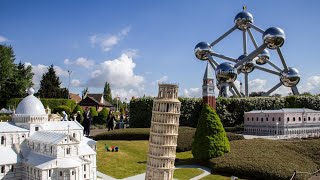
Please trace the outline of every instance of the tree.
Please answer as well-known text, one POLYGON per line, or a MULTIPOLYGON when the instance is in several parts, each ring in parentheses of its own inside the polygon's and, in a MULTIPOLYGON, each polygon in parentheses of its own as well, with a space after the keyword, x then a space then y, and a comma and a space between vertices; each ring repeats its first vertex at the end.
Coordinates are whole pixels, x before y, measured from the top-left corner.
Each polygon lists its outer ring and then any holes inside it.
POLYGON ((262 91, 258 91, 260 92, 251 92, 249 95, 249 97, 259 97, 263 95, 264 94, 266 93, 262 91))
POLYGON ((40 82, 40 88, 38 92, 40 96, 40 97, 47 98, 63 98, 67 99, 68 97, 68 92, 66 88, 60 88, 61 83, 59 77, 58 78, 55 71, 53 65, 52 65, 48 67, 48 72, 47 72, 42 75, 42 79, 40 82))
POLYGON ((109 113, 109 109, 105 107, 98 113, 98 116, 94 119, 94 123, 101 124, 106 124, 106 121, 109 113))
POLYGON ((32 79, 33 75, 31 66, 24 67, 26 66, 20 62, 17 66, 14 62, 15 60, 15 56, 12 46, 0 45, 0 99, 0 107, 5 107, 7 102, 10 98, 23 97, 25 96, 25 90, 31 86, 32 84, 32 79))
POLYGON ((81 115, 82 113, 83 115, 83 110, 79 104, 77 104, 72 113, 72 114, 76 114, 79 110, 81 115))
POLYGON ((110 85, 108 82, 105 82, 104 91, 103 95, 105 100, 106 101, 110 103, 112 103, 112 97, 110 85))
POLYGON ((205 161, 222 155, 230 151, 230 144, 226 136, 226 133, 220 120, 220 119, 216 113, 211 107, 204 103, 198 123, 194 138, 192 145, 192 153, 194 158, 198 160, 203 160, 205 161))

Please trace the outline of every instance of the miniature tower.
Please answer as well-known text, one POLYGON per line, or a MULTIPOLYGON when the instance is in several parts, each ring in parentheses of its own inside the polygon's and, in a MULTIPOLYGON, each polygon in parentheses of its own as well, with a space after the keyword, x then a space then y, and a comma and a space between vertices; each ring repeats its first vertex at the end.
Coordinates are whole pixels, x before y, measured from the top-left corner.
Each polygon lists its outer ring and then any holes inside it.
POLYGON ((159 90, 158 97, 154 99, 153 103, 153 107, 151 123, 149 144, 149 148, 147 166, 145 180, 169 180, 173 179, 175 157, 176 151, 178 131, 179 124, 180 110, 181 104, 178 98, 178 85, 172 84, 159 84, 159 90))
POLYGON ((207 104, 212 107, 212 108, 216 110, 216 102, 214 89, 213 74, 211 68, 209 67, 209 63, 207 63, 207 64, 203 79, 203 83, 202 87, 203 91, 202 96, 203 94, 203 102, 207 104))

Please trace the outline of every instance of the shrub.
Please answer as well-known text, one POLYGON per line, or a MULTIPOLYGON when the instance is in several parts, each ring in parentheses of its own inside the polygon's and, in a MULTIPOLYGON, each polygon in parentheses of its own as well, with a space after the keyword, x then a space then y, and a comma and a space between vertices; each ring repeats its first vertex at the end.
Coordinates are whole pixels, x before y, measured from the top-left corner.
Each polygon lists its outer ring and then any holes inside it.
POLYGON ((72 114, 76 114, 79 110, 81 115, 82 113, 83 115, 83 111, 84 112, 81 106, 77 104, 75 108, 73 110, 72 114))
POLYGON ((204 104, 198 124, 197 128, 192 145, 192 153, 194 158, 198 160, 208 160, 214 157, 217 157, 222 155, 225 153, 230 151, 230 145, 228 140, 226 136, 226 133, 221 122, 219 117, 211 107, 206 104, 204 104))
POLYGON ((126 129, 120 129, 111 131, 107 131, 99 134, 94 137, 95 140, 148 140, 149 138, 150 129, 148 128, 128 128, 126 129))
POLYGON ((57 113, 62 114, 62 111, 65 111, 69 118, 70 118, 71 111, 69 107, 65 105, 59 105, 61 106, 57 106, 57 107, 53 109, 53 113, 57 113))
POLYGON ((98 113, 98 116, 95 116, 93 120, 93 123, 96 124, 102 124, 100 125, 106 124, 106 120, 109 113, 109 109, 105 107, 98 113))
POLYGON ((90 107, 90 110, 89 108, 92 118, 99 115, 98 114, 98 113, 95 107, 90 107))
POLYGON ((149 128, 151 124, 152 110, 153 102, 153 98, 149 97, 145 97, 137 99, 132 99, 130 102, 130 122, 129 120, 130 127, 135 128, 149 128))

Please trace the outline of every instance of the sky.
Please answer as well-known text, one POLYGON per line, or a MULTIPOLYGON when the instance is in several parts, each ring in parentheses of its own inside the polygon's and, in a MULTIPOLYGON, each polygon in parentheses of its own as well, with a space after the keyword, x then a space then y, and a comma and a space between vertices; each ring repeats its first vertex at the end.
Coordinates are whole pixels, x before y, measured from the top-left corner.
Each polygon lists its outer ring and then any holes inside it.
MULTIPOLYGON (((129 99, 133 96, 138 97, 145 95, 150 96, 156 95, 158 90, 158 83, 179 83, 179 95, 187 97, 201 97, 201 88, 206 62, 197 60, 194 54, 194 48, 197 43, 203 41, 210 43, 234 26, 234 17, 241 11, 244 4, 253 16, 255 25, 265 30, 270 27, 279 27, 283 29, 286 35, 286 40, 281 49, 288 66, 297 68, 302 76, 298 88, 300 92, 320 93, 320 51, 319 34, 320 0, 271 0, 267 2, 263 1, 235 0, 224 1, 206 0, 198 1, 190 0, 134 1, 130 0, 62 1, 34 1, 1 0, 0 5, 0 15, 1 19, 0 34, 0 43, 12 46, 14 50, 17 64, 20 61, 32 66, 35 75, 33 79, 34 89, 38 89, 42 74, 47 71, 47 67, 53 64, 62 83, 62 87, 69 87, 71 92, 80 94, 84 88, 88 87, 90 93, 102 93, 106 81, 110 83, 113 97, 119 96, 121 100, 129 99)), ((241 30, 237 30, 213 47, 214 52, 235 58, 239 57, 243 53, 241 30)), ((249 76, 249 91, 267 91, 279 82, 279 77, 255 69, 249 76)), ((280 59, 274 50, 270 50, 272 62, 283 68, 280 59)), ((275 92, 286 95, 292 90, 283 86, 275 92)), ((262 35, 252 30, 258 43, 262 44, 262 35)), ((244 81, 243 75, 238 75, 236 85, 244 81)), ((252 52, 254 47, 248 38, 248 51, 252 52)), ((226 62, 220 58, 215 58, 219 63, 226 62)), ((266 64, 266 68, 273 69, 266 64)))

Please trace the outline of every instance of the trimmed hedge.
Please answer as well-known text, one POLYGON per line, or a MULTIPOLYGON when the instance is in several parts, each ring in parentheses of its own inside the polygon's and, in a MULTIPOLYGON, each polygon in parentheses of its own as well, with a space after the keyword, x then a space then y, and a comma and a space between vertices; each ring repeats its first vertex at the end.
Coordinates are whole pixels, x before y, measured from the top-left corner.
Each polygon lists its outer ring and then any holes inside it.
MULTIPOLYGON (((76 101, 67 99, 59 99, 41 98, 40 100, 45 108, 48 106, 51 109, 53 109, 61 105, 64 105, 69 107, 72 112, 74 108, 75 108, 77 104, 76 101)), ((16 108, 20 102, 21 102, 23 98, 13 98, 9 100, 7 104, 8 107, 14 107, 16 108)))
MULTIPOLYGON (((288 96, 286 97, 259 97, 237 98, 217 98, 217 107, 216 111, 225 127, 231 127, 237 125, 243 124, 244 113, 253 110, 266 109, 264 110, 287 108, 308 108, 316 110, 320 110, 320 96, 288 96)), ((149 97, 140 98, 134 99, 130 101, 130 127, 141 128, 146 127, 150 127, 152 112, 153 98, 149 97)), ((185 126, 196 127, 200 115, 202 104, 202 98, 179 98, 182 104, 181 105, 180 126, 185 126)))
MULTIPOLYGON (((127 128, 125 129, 119 129, 111 131, 107 131, 96 135, 94 138, 96 140, 149 140, 150 128, 127 128)), ((178 133, 179 131, 179 133, 177 141, 177 152, 181 152, 190 151, 192 148, 192 144, 194 133, 195 135, 196 128, 188 127, 179 127, 178 133)), ((229 141, 238 140, 244 139, 245 138, 241 135, 235 135, 237 134, 227 132, 227 137, 229 141)))
MULTIPOLYGON (((254 139, 250 140, 231 141, 231 152, 228 153, 220 157, 211 159, 210 164, 212 171, 213 172, 229 174, 236 174, 240 176, 247 177, 250 179, 260 179, 262 180, 277 179, 281 180, 290 179, 294 172, 294 171, 303 172, 314 172, 319 168, 320 164, 319 148, 320 146, 320 139, 308 140, 287 141, 259 139, 254 139)), ((294 179, 307 179, 300 174, 294 179)))

